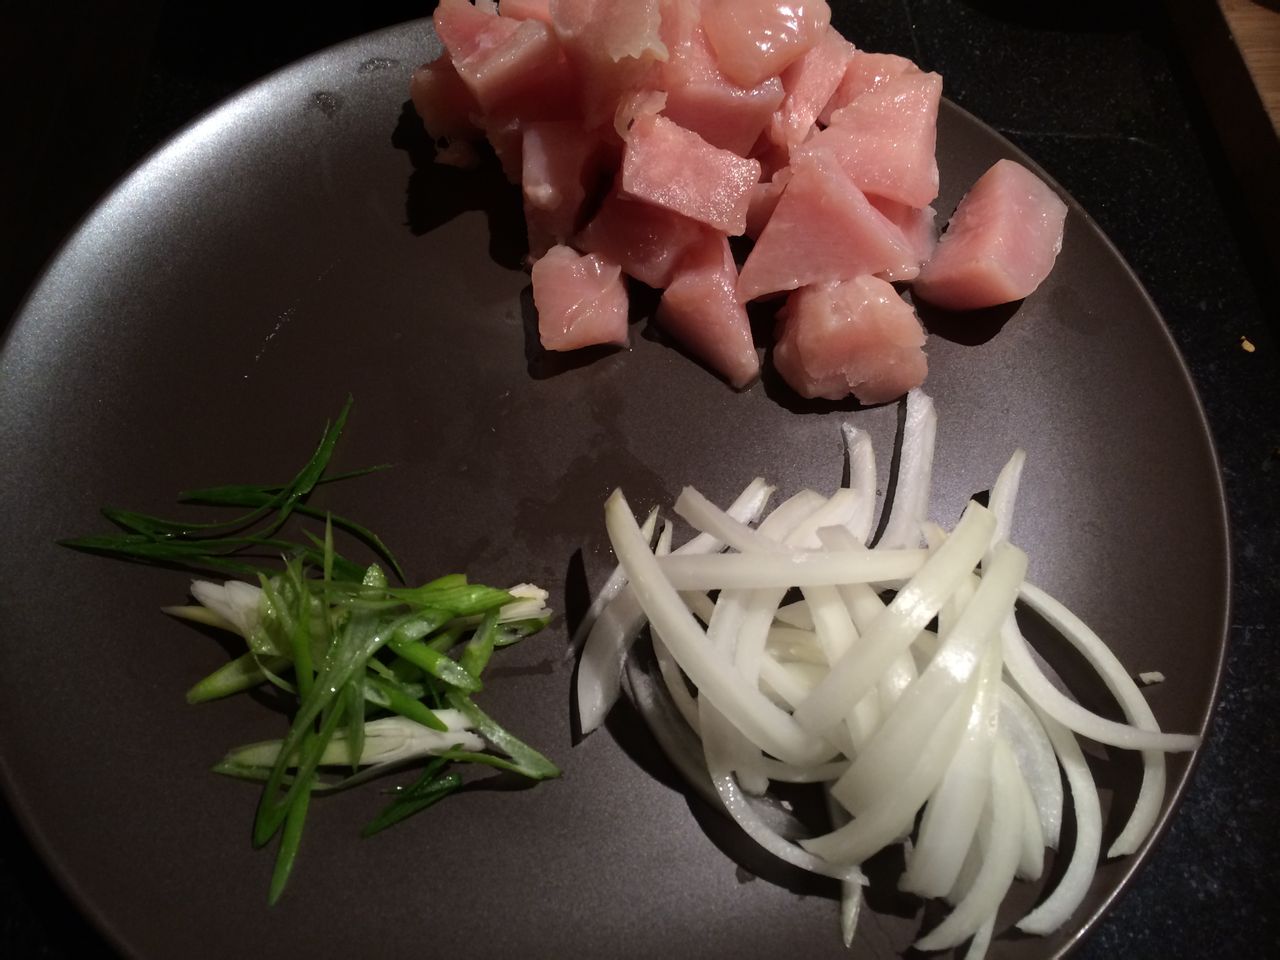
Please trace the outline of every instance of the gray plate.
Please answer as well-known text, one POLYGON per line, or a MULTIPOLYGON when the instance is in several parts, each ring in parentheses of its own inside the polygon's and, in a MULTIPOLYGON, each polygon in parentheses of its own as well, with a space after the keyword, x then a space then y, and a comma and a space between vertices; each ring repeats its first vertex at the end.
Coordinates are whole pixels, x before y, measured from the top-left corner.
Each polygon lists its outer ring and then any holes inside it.
MULTIPOLYGON (((565 778, 528 791, 478 789, 371 841, 355 833, 382 800, 367 788, 314 804, 297 872, 281 905, 264 906, 271 857, 248 846, 256 789, 207 772, 228 745, 278 735, 284 721, 250 697, 192 709, 181 693, 227 655, 215 639, 164 618, 156 608, 182 598, 186 578, 56 549, 53 539, 101 530, 101 503, 164 512, 179 488, 289 475, 349 390, 358 400, 336 467, 395 460, 396 470, 324 491, 316 502, 359 516, 391 541, 416 579, 463 568, 485 582, 541 581, 571 616, 610 565, 600 505, 621 484, 637 508, 671 500, 684 482, 724 499, 760 473, 789 490, 838 482, 842 408, 795 405, 773 380, 737 395, 637 323, 631 351, 559 363, 531 348, 517 200, 494 184, 429 169, 402 112, 409 69, 433 53, 424 22, 395 28, 331 49, 264 80, 194 124, 130 175, 80 228, 43 278, 14 326, 0 362, 0 573, 0 753, 8 796, 59 876, 110 937, 135 956, 420 956, 423 950, 550 956, 842 956, 831 889, 762 864, 680 788, 636 717, 621 707, 604 732, 572 747, 564 622, 501 658, 483 704, 563 765, 565 778)), ((1207 725, 1222 653, 1228 576, 1221 485, 1202 413, 1168 333, 1135 278, 1085 214, 1073 205, 1058 269, 1018 311, 947 325, 931 318, 929 389, 940 409, 938 519, 950 523, 1018 444, 1030 454, 1017 541, 1031 553, 1031 575, 1109 637, 1132 670, 1162 669, 1169 679, 1149 694, 1165 727, 1196 732, 1207 725)), ((944 212, 992 161, 1019 153, 974 119, 948 106, 939 125, 944 212)), ((873 896, 855 956, 888 958, 904 947, 921 922, 918 905, 889 893, 873 896)), ((1047 957, 1081 934, 1141 859, 1106 866, 1072 929, 1047 940, 1003 937, 992 957, 1047 957)), ((1133 797, 1138 765, 1124 758, 1098 771, 1103 788, 1120 802, 1133 797)), ((884 446, 892 441, 896 413, 892 406, 852 414, 884 446)), ((1172 760, 1170 804, 1186 782, 1187 758, 1172 760)), ((1095 690, 1082 689, 1090 704, 1113 710, 1095 690)))

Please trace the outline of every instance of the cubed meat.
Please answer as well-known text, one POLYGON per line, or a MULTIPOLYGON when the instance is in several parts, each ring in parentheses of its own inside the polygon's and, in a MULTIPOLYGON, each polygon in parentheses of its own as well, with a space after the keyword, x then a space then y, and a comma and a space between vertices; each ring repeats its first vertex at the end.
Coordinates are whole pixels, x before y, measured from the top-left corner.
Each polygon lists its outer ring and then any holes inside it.
POLYGON ((851 279, 859 275, 908 270, 915 261, 914 254, 901 230, 875 209, 832 156, 820 151, 807 151, 792 163, 792 174, 773 213, 742 268, 737 294, 743 302, 771 293, 792 290, 811 284, 851 279))
POLYGON ((670 60, 663 65, 661 80, 668 97, 664 114, 680 125, 697 133, 710 144, 746 156, 783 101, 784 91, 780 80, 773 76, 750 88, 741 86, 728 79, 719 68, 698 19, 698 4, 689 0, 673 3, 664 22, 664 35, 670 54, 670 60))
POLYGON ((554 246, 533 265, 532 272, 533 296, 538 315, 539 339, 546 350, 565 351, 596 345, 627 345, 628 302, 625 284, 618 265, 596 255, 581 256, 567 246, 554 246))
POLYGON ((941 77, 934 73, 905 73, 866 93, 832 115, 830 126, 810 140, 801 150, 819 149, 832 151, 857 186, 865 192, 919 208, 929 205, 937 197, 939 181, 935 156, 937 116, 942 86, 941 77))
POLYGON ((725 234, 708 236, 687 253, 662 296, 656 316, 656 323, 693 355, 740 390, 759 376, 759 359, 753 343, 747 313, 736 297, 737 270, 725 234))
POLYGON ((459 77, 448 55, 418 68, 411 75, 410 90, 411 102, 430 136, 440 139, 471 139, 482 135, 471 119, 480 112, 479 104, 459 77))
POLYGON ((752 188, 760 179, 761 163, 712 146, 696 134, 661 116, 642 115, 632 124, 623 158, 622 189, 628 195, 693 219, 729 235, 740 235, 744 232, 752 188))
POLYGON ((922 350, 926 336, 913 310, 887 282, 866 275, 844 282, 806 287, 793 293, 781 313, 772 360, 787 383, 803 397, 839 400, 851 394, 866 405, 890 402, 923 382, 927 373, 927 360, 922 350))
POLYGON ((916 294, 931 303, 951 310, 972 310, 1015 301, 1030 295, 1048 275, 1061 248, 1067 207, 1041 179, 1021 165, 1008 159, 999 161, 978 180, 960 202, 931 259, 923 267, 912 288, 916 294))
POLYGON ((834 112, 848 105, 862 95, 879 88, 892 79, 903 74, 919 72, 919 68, 909 59, 892 54, 872 53, 858 50, 848 60, 844 74, 835 92, 821 112, 818 119, 823 126, 828 125, 834 112))
POLYGON ((575 239, 574 245, 587 252, 595 252, 621 265, 626 274, 652 287, 663 288, 669 284, 679 262, 688 250, 711 232, 704 225, 668 210, 622 196, 615 190, 606 197, 599 211, 575 239))
POLYGON ((781 77, 786 94, 776 118, 774 138, 790 150, 807 139, 820 113, 836 91, 845 73, 848 62, 855 52, 854 46, 829 26, 821 40, 784 71, 781 77))
POLYGON ((753 87, 780 73, 821 40, 830 22, 830 9, 825 0, 702 0, 702 23, 722 71, 730 80, 744 87, 753 87))
POLYGON ((522 188, 532 256, 537 257, 550 245, 566 243, 577 231, 589 181, 593 176, 603 147, 597 137, 585 135, 573 121, 541 121, 528 124, 523 130, 522 151, 522 188))

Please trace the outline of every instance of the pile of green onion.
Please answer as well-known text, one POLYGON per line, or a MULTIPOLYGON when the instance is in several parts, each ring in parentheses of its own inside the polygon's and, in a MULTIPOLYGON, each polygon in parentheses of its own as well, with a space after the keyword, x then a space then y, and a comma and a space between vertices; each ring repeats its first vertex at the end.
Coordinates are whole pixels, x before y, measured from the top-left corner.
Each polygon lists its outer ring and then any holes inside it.
MULTIPOLYGON (((172 615, 239 634, 248 650, 196 684, 186 695, 192 704, 212 700, 269 683, 296 697, 297 707, 285 737, 232 749, 214 768, 217 772, 264 783, 251 837, 258 848, 280 837, 269 897, 273 904, 283 892, 297 855, 311 796, 359 784, 403 765, 430 758, 416 781, 395 791, 392 801, 362 830, 366 837, 432 805, 462 787, 459 765, 479 764, 537 781, 559 776, 558 768, 487 715, 472 699, 483 688, 483 673, 495 651, 540 630, 550 620, 545 591, 525 583, 506 590, 471 583, 458 573, 413 588, 392 586, 380 565, 359 566, 335 551, 334 530, 339 527, 368 544, 400 576, 400 567, 381 540, 361 525, 307 507, 304 499, 321 483, 352 404, 349 399, 305 466, 289 484, 221 486, 182 494, 181 501, 249 509, 228 522, 195 524, 113 509, 103 511, 124 533, 64 541, 67 546, 97 554, 167 566, 252 576, 257 582, 195 580, 191 592, 199 604, 165 608, 172 615), (292 514, 324 518, 323 537, 307 532, 305 544, 281 538, 281 530, 292 514), (283 557, 283 569, 262 566, 260 557, 283 557)), ((364 470, 327 479, 342 479, 371 472, 364 470)))

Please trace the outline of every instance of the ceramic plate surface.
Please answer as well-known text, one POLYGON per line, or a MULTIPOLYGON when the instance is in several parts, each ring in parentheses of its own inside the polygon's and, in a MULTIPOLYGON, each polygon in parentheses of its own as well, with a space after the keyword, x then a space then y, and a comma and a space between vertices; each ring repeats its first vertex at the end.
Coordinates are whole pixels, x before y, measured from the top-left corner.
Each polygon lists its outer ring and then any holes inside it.
MULTIPOLYGON (((274 910, 264 904, 273 857, 249 848, 256 788, 208 772, 227 746, 281 735, 285 722, 251 696, 190 708, 182 692, 227 657, 218 641, 158 613, 184 596, 186 577, 71 553, 54 539, 104 531, 100 504, 169 513, 177 490, 225 482, 287 479, 349 391, 357 400, 335 469, 392 461, 396 469, 324 490, 312 502, 360 518, 391 542, 415 580, 463 569, 485 583, 541 582, 571 623, 612 564, 603 528, 602 501, 619 484, 637 509, 671 501, 686 482, 723 501, 760 474, 790 491, 834 488, 841 474, 840 420, 851 418, 876 438, 884 481, 898 410, 796 404, 772 378, 739 395, 636 322, 631 351, 566 361, 541 354, 531 333, 519 198, 498 181, 430 167, 424 135, 405 105, 409 70, 434 54, 425 22, 382 31, 321 53, 260 82, 195 123, 139 167, 91 215, 49 268, 14 325, 0 361, 0 572, 0 752, 8 794, 45 856, 92 917, 129 953, 141 957, 468 955, 842 957, 833 889, 758 862, 700 802, 688 798, 629 705, 581 745, 571 745, 566 620, 499 658, 481 705, 563 766, 564 778, 527 791, 476 789, 370 841, 356 835, 383 799, 368 787, 315 803, 290 891, 274 910)), ((1015 540, 1031 554, 1030 575, 1109 638, 1129 669, 1165 672, 1149 700, 1166 729, 1197 732, 1207 723, 1220 662, 1227 600, 1226 536, 1217 466, 1197 399, 1164 325, 1127 266, 1074 204, 1057 270, 1021 308, 962 325, 931 317, 929 390, 939 410, 935 516, 948 525, 1019 445, 1029 453, 1015 540)), ((947 106, 938 131, 943 214, 994 160, 1019 153, 974 118, 947 106)), ((888 892, 872 894, 854 957, 896 957, 922 924, 919 904, 888 892)), ((1140 861, 1107 864, 1071 928, 1052 938, 1001 937, 992 958, 1050 957, 1083 931, 1140 861)), ((1134 757, 1097 768, 1111 807, 1132 801, 1140 768, 1134 757)), ((1187 757, 1171 760, 1171 803, 1186 779, 1187 757)), ((1092 707, 1115 712, 1103 693, 1087 684, 1077 691, 1092 707)), ((1071 683, 1073 663, 1044 651, 1071 683)))

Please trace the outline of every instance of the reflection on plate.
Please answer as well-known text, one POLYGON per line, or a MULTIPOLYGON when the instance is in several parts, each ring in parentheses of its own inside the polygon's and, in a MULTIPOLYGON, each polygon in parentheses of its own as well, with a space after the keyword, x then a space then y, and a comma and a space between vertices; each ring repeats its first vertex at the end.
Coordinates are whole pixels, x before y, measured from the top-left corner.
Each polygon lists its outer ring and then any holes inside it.
MULTIPOLYGON (((181 692, 225 656, 215 641, 162 618, 156 608, 181 596, 186 580, 57 550, 53 539, 94 529, 100 503, 166 507, 173 489, 286 473, 300 456, 292 440, 351 391, 358 401, 337 468, 390 460, 398 467, 314 501, 358 514, 386 536, 415 579, 463 567, 488 582, 535 580, 548 586, 571 622, 610 565, 600 505, 619 483, 637 508, 671 501, 683 482, 723 500, 759 473, 792 490, 839 477, 838 407, 788 409, 770 382, 736 395, 637 324, 631 350, 557 367, 530 345, 526 275, 511 268, 521 235, 504 194, 420 170, 401 123, 408 71, 431 54, 422 22, 377 33, 322 53, 260 83, 183 132, 110 195, 65 248, 23 310, 0 361, 3 569, 7 587, 0 613, 0 753, 9 794, 54 868, 109 934, 136 956, 225 956, 251 943, 264 956, 419 955, 425 946, 491 957, 521 949, 541 956, 776 955, 843 956, 828 888, 759 881, 721 853, 715 819, 680 791, 637 717, 621 708, 604 733, 571 747, 565 623, 512 652, 484 708, 517 726, 566 770, 564 779, 525 793, 478 789, 391 833, 362 842, 355 832, 382 799, 359 791, 316 803, 288 897, 273 911, 264 906, 270 858, 251 851, 247 831, 257 791, 207 773, 226 745, 279 735, 253 702, 186 707, 181 692)), ((1031 576, 1104 633, 1133 670, 1161 669, 1169 679, 1149 694, 1162 726, 1194 732, 1205 723, 1220 662, 1227 589, 1221 490, 1201 411, 1166 331, 1132 275, 1082 212, 1072 209, 1060 264, 1042 289, 991 331, 933 329, 928 387, 941 413, 936 500, 948 524, 1016 444, 1029 450, 1019 538, 1034 558, 1031 576)), ((938 132, 944 211, 991 161, 1017 152, 973 118, 947 107, 938 132)), ((895 957, 921 923, 916 903, 886 890, 861 928, 858 957, 895 957)), ((1050 939, 1001 939, 992 957, 1044 957, 1063 949, 1131 874, 1137 858, 1104 867, 1077 925, 1050 939)), ((892 437, 896 412, 891 406, 854 414, 881 446, 892 437)), ((1103 787, 1123 804, 1136 788, 1137 762, 1124 757, 1103 787)), ((1186 758, 1171 759, 1171 803, 1186 776, 1186 758)))

